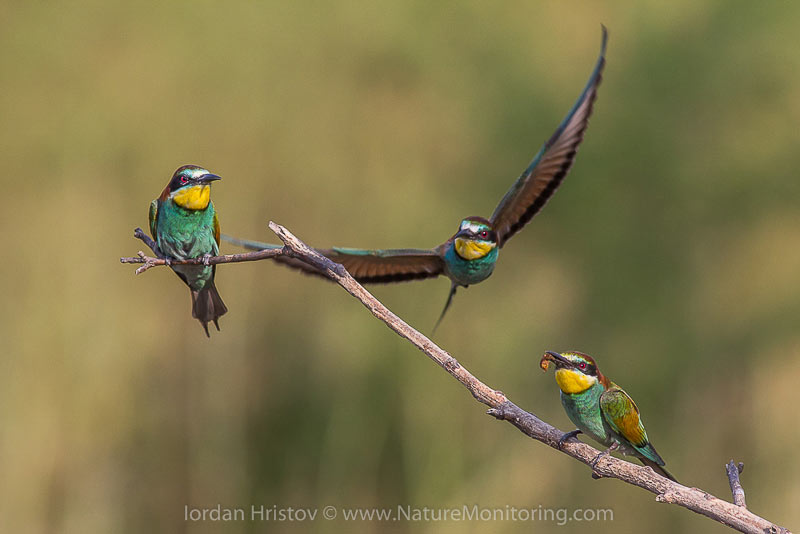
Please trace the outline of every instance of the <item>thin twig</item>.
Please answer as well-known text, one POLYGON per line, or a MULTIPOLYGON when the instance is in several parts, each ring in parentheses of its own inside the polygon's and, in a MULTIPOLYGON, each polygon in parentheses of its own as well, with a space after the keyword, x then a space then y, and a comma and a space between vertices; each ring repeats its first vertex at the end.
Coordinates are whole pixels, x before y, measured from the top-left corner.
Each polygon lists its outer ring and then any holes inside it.
POLYGON ((152 250, 156 257, 160 258, 164 258, 163 254, 162 254, 154 240, 149 236, 145 234, 141 228, 137 227, 134 231, 134 237, 141 240, 152 250))
POLYGON ((157 257, 150 257, 139 251, 135 257, 124 257, 120 258, 121 263, 132 264, 144 264, 135 271, 137 275, 153 267, 165 265, 213 265, 225 263, 233 263, 262 260, 284 255, 295 256, 292 252, 282 248, 269 249, 247 253, 213 256, 205 256, 186 260, 168 259, 164 257, 153 240, 143 232, 140 228, 136 228, 133 236, 143 241, 157 257))
MULTIPOLYGON (((270 221, 269 227, 297 257, 313 265, 324 272, 364 305, 369 311, 399 335, 409 341, 466 387, 478 401, 490 407, 489 414, 495 417, 509 422, 530 437, 558 450, 558 439, 563 435, 561 431, 515 405, 502 393, 481 382, 450 355, 394 314, 366 290, 342 267, 310 248, 283 227, 270 221)), ((675 504, 706 516, 741 532, 754 534, 773 533, 789 533, 788 530, 752 513, 745 508, 717 498, 702 490, 683 486, 657 474, 650 467, 641 467, 606 454, 595 466, 594 472, 603 477, 616 478, 654 493, 658 502, 675 504)), ((563 444, 562 452, 588 465, 600 454, 599 450, 573 439, 563 444)))
POLYGON ((746 508, 745 493, 740 481, 739 475, 741 474, 744 468, 744 464, 740 462, 736 465, 732 459, 726 466, 726 470, 733 498, 734 504, 741 507, 746 508))

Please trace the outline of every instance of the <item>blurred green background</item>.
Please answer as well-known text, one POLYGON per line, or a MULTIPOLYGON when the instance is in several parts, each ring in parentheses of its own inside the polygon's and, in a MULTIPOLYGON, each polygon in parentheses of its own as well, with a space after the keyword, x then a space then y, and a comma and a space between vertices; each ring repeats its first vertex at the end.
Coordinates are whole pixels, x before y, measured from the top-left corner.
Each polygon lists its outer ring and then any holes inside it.
MULTIPOLYGON (((0 105, 6 254, 2 268, 0 395, 0 530, 7 532, 190 532, 331 531, 355 526, 342 521, 305 523, 186 523, 183 506, 422 507, 612 508, 614 521, 566 524, 564 532, 728 530, 616 480, 592 480, 586 467, 491 419, 460 385, 334 285, 265 262, 220 266, 216 282, 230 311, 209 341, 190 314, 189 291, 163 267, 139 276, 117 260, 143 248, 131 235, 176 167, 198 163, 224 177, 212 193, 226 233, 275 242, 266 222, 278 221, 313 246, 431 247, 451 236, 463 215, 487 215, 567 112, 589 76, 599 50, 601 22, 610 29, 608 61, 597 105, 574 168, 548 206, 503 251, 493 278, 460 293, 434 339, 488 385, 562 429, 570 429, 552 374, 541 374, 537 362, 543 350, 585 350, 638 401, 651 438, 679 480, 730 499, 723 464, 732 457, 747 464, 743 479, 750 510, 788 527, 800 525, 800 465, 791 459, 798 447, 797 378, 800 373, 800 219, 796 173, 800 163, 800 6, 791 3, 685 2, 128 2, 5 2, 0 5, 0 105)), ((372 288, 380 299, 411 324, 428 334, 444 303, 449 282, 441 280, 372 288)), ((554 523, 408 522, 358 522, 361 531, 545 531, 554 523)))

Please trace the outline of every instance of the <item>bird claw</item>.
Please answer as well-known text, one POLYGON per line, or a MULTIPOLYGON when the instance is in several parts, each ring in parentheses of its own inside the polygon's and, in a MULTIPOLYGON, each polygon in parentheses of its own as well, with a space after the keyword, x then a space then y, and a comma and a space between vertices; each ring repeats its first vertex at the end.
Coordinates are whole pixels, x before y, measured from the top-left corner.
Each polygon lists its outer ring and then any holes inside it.
POLYGON ((203 261, 203 265, 208 266, 210 266, 210 260, 213 256, 212 255, 207 253, 202 256, 203 261))
POLYGON ((596 474, 596 467, 598 463, 603 457, 608 455, 610 451, 606 450, 597 455, 592 461, 590 464, 591 469, 592 467, 593 475, 596 474))
POLYGON ((590 464, 592 471, 592 478, 597 479, 602 478, 601 474, 597 473, 596 468, 597 465, 602 458, 609 455, 611 451, 615 450, 620 446, 616 443, 604 451, 600 453, 594 458, 590 464))
POLYGON ((562 434, 557 443, 558 450, 562 449, 564 444, 567 440, 571 438, 575 438, 579 434, 583 432, 579 429, 577 429, 572 431, 568 432, 562 434))

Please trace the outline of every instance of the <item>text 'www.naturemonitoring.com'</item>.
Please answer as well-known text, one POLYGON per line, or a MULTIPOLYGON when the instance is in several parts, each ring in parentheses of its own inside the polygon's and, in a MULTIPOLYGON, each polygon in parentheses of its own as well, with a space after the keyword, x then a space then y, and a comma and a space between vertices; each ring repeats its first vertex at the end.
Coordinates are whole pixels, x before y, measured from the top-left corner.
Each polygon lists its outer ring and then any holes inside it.
POLYGON ((298 507, 256 504, 245 507, 228 507, 217 504, 216 506, 200 507, 185 505, 184 510, 184 520, 188 522, 313 522, 318 520, 356 522, 366 521, 373 522, 395 521, 416 522, 546 522, 561 526, 571 522, 614 521, 613 509, 569 508, 529 507, 519 507, 507 505, 496 507, 486 507, 475 504, 450 507, 436 507, 401 505, 390 508, 365 508, 334 506, 330 505, 319 507, 298 507))

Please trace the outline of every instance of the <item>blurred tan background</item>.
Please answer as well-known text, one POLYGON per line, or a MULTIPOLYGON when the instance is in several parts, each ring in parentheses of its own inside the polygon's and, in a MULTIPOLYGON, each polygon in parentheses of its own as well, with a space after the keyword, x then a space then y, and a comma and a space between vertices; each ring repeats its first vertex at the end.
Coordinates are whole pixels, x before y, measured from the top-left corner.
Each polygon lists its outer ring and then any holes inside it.
MULTIPOLYGON (((224 177, 212 193, 225 233, 274 241, 266 222, 274 219, 314 246, 432 247, 453 234, 462 216, 489 214, 568 110, 586 82, 599 50, 601 22, 609 28, 608 64, 591 125, 569 177, 545 209, 502 252, 494 277, 459 294, 434 339, 481 379, 551 423, 569 431, 552 374, 542 374, 536 365, 543 350, 585 350, 637 400, 651 438, 678 479, 730 499, 723 466, 731 457, 746 463, 743 481, 750 510, 795 529, 800 525, 797 390, 800 373, 800 221, 797 170, 800 165, 800 42, 797 4, 686 1, 668 3, 301 2, 83 3, 7 2, 0 5, 0 103, 5 245, 2 275, 0 398, 0 529, 4 532, 190 532, 331 531, 354 527, 342 521, 305 523, 186 523, 183 506, 271 507, 376 506, 612 508, 614 521, 567 524, 562 532, 627 532, 646 525, 651 532, 727 529, 685 510, 655 503, 653 495, 613 480, 593 481, 587 468, 489 418, 463 388, 336 286, 266 263, 220 266, 217 285, 230 310, 209 341, 190 313, 189 291, 163 267, 137 276, 117 259, 142 249, 131 230, 146 226, 147 207, 182 163, 200 164, 224 177)), ((371 288, 392 310, 424 332, 430 332, 447 295, 447 280, 371 288)), ((361 531, 537 532, 554 529, 554 523, 408 522, 358 522, 361 531)))

